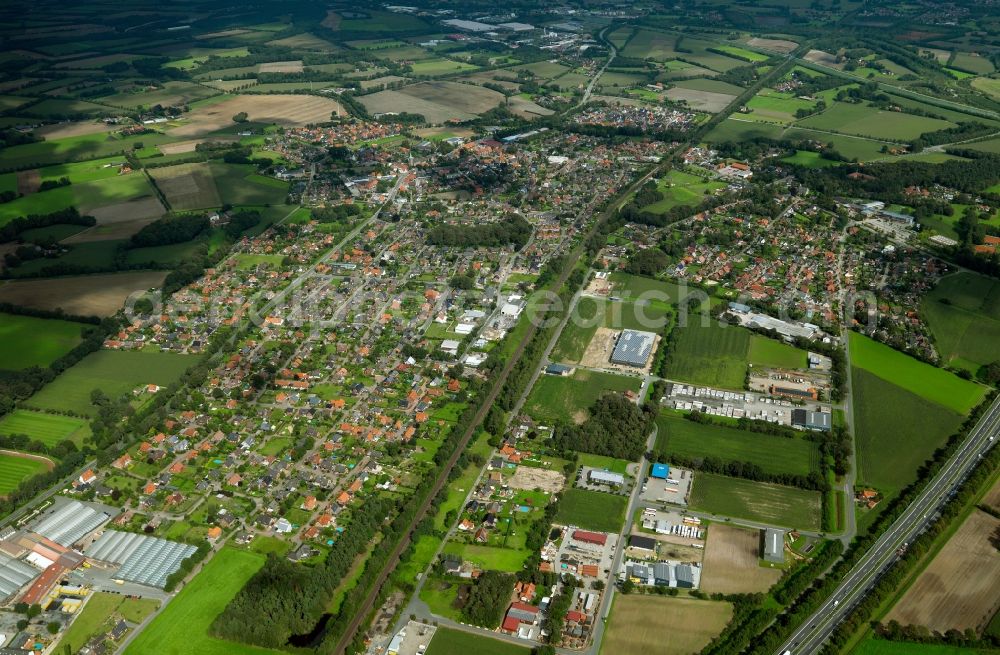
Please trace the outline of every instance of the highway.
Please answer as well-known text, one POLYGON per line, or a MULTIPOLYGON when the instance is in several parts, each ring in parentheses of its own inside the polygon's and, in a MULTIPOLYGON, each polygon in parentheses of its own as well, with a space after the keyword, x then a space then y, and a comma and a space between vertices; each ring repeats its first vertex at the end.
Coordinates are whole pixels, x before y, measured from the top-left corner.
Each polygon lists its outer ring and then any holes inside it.
POLYGON ((810 655, 818 652, 837 627, 869 592, 881 575, 897 558, 897 551, 914 540, 935 519, 935 515, 947 502, 952 492, 956 490, 982 457, 996 442, 996 437, 1000 435, 1000 397, 989 408, 958 449, 916 499, 877 541, 825 602, 791 636, 775 653, 779 655, 789 652, 793 655, 810 655))

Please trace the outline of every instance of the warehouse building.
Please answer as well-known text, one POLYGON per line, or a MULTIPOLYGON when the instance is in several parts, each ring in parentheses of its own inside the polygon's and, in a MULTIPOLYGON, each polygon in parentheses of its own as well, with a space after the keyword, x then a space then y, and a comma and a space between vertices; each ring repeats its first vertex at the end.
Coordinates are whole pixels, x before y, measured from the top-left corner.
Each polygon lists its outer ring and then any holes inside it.
POLYGON ((646 564, 635 562, 627 562, 626 567, 626 574, 634 583, 647 586, 660 586, 674 588, 692 589, 697 588, 700 582, 701 566, 668 561, 651 564, 646 564))
POLYGON ((179 569, 182 561, 193 554, 197 549, 193 546, 138 534, 108 530, 86 550, 86 555, 92 559, 121 566, 118 577, 123 580, 154 587, 163 588, 168 577, 179 569))
POLYGON ((802 429, 818 431, 829 431, 832 426, 831 414, 827 412, 816 412, 798 408, 791 411, 791 421, 793 426, 802 429))
POLYGON ((629 547, 655 553, 657 546, 657 540, 653 538, 640 535, 631 535, 629 538, 629 547))
POLYGON ((774 528, 766 528, 762 534, 762 556, 765 561, 777 563, 784 563, 784 542, 785 532, 774 528))
POLYGON ((106 522, 112 518, 111 514, 75 500, 59 503, 57 499, 57 504, 54 509, 40 519, 31 527, 31 531, 53 541, 61 546, 68 547, 77 542, 96 530, 106 522))
POLYGON ((594 484, 600 484, 619 487, 625 485, 625 478, 622 474, 604 470, 590 469, 587 474, 588 482, 594 484))
POLYGON ((607 534, 580 530, 575 530, 572 535, 572 538, 577 541, 602 546, 606 545, 607 538, 607 534))
POLYGON ((659 463, 653 463, 650 476, 653 478, 664 480, 668 479, 669 475, 669 467, 667 464, 659 463))
POLYGON ((612 363, 642 368, 646 366, 652 353, 655 337, 655 333, 632 330, 623 330, 617 340, 610 359, 612 363))

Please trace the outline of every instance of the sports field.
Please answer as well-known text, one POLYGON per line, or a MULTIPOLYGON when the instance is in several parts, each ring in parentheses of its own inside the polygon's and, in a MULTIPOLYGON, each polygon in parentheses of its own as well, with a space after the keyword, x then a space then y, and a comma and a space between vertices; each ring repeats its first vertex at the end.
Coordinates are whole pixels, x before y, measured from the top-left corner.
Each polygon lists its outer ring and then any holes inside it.
POLYGON ((614 599, 606 632, 599 652, 604 655, 612 655, 628 653, 655 653, 659 655, 687 655, 698 652, 723 630, 732 615, 732 605, 725 602, 654 596, 617 594, 614 599))
POLYGON ((90 429, 87 421, 74 417, 22 410, 18 409, 0 419, 0 434, 6 435, 21 434, 26 435, 32 440, 40 441, 51 446, 68 439, 81 446, 84 437, 90 435, 90 429))
POLYGON ((704 473, 696 472, 692 485, 690 508, 700 511, 797 529, 820 530, 820 496, 819 492, 704 473))
POLYGON ((214 620, 242 587, 264 565, 265 557, 252 552, 223 548, 206 564, 202 570, 139 635, 125 650, 125 655, 272 655, 283 652, 225 641, 209 636, 208 630, 214 620))
POLYGON ((544 375, 539 378, 527 399, 525 404, 526 412, 538 421, 551 423, 557 421, 582 423, 586 418, 588 409, 600 396, 609 391, 622 392, 629 390, 637 393, 642 382, 637 378, 623 376, 586 370, 577 370, 573 375, 567 377, 544 375))
POLYGON ((962 414, 966 414, 981 401, 986 392, 985 387, 963 379, 949 372, 924 363, 856 332, 851 331, 850 338, 851 359, 854 366, 864 369, 925 399, 962 414))
POLYGON ((920 311, 933 335, 936 347, 944 362, 976 372, 978 367, 1000 359, 1000 283, 985 276, 963 272, 943 278, 933 290, 925 296, 920 305, 920 311))
POLYGON ((81 330, 86 326, 74 322, 9 314, 0 314, 0 367, 11 370, 19 370, 33 366, 46 367, 81 342, 81 330))
POLYGON ((426 651, 427 655, 468 655, 472 653, 479 655, 531 655, 531 649, 510 643, 449 628, 438 627, 426 651))
POLYGON ((14 490, 24 480, 46 470, 51 467, 42 458, 34 457, 29 455, 21 456, 4 453, 0 453, 0 495, 4 495, 14 490))
POLYGON ((176 382, 187 368, 197 361, 196 357, 171 353, 103 350, 91 354, 53 380, 27 401, 28 406, 57 411, 72 411, 89 416, 95 412, 90 400, 91 391, 97 387, 110 397, 117 397, 128 393, 139 385, 152 384, 168 386, 176 382))
POLYGON ((669 379, 691 383, 735 389, 742 389, 746 375, 751 333, 743 328, 719 324, 714 320, 703 326, 697 320, 686 326, 675 328, 678 333, 673 349, 668 352, 669 359, 665 374, 669 379))
POLYGON ((665 461, 670 461, 672 456, 681 456, 689 458, 713 458, 723 461, 748 462, 759 467, 762 471, 773 474, 785 473, 803 475, 818 469, 820 455, 816 444, 801 438, 789 438, 746 431, 718 425, 697 423, 675 414, 662 413, 657 419, 658 433, 655 449, 658 456, 665 461))
POLYGON ((590 491, 573 487, 565 490, 560 499, 556 522, 596 531, 617 533, 621 529, 628 500, 626 496, 590 491))
POLYGON ((916 479, 916 470, 962 424, 962 417, 953 411, 929 401, 887 381, 870 372, 855 367, 852 371, 852 380, 854 389, 858 460, 859 483, 875 487, 887 496, 893 495, 916 479))

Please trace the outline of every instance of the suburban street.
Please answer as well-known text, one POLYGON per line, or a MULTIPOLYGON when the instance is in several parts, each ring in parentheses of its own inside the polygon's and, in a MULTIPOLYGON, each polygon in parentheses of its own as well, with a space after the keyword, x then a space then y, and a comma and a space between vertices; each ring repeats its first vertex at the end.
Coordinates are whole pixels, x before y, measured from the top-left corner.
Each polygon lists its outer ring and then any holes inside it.
POLYGON ((776 655, 790 652, 794 655, 810 655, 818 652, 836 628, 871 589, 885 570, 897 559, 897 551, 914 540, 934 519, 936 514, 944 505, 981 458, 995 443, 995 439, 1000 433, 1000 398, 993 403, 956 452, 918 497, 879 539, 837 589, 789 639, 776 651, 776 655))

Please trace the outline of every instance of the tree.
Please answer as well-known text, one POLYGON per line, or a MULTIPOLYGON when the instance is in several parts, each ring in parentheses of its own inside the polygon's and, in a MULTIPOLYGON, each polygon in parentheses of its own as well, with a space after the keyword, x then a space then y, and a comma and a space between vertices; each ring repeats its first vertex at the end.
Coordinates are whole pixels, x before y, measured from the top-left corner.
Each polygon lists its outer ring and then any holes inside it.
POLYGON ((59 632, 61 628, 61 624, 57 621, 52 621, 47 624, 46 628, 49 634, 55 635, 59 632))
POLYGON ((38 603, 31 605, 27 610, 26 614, 29 619, 33 618, 42 613, 42 609, 38 603))
POLYGON ((239 112, 232 117, 232 120, 237 123, 244 123, 248 121, 248 116, 247 112, 239 112))

